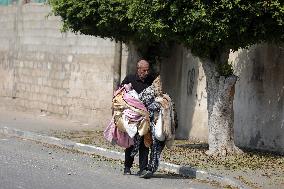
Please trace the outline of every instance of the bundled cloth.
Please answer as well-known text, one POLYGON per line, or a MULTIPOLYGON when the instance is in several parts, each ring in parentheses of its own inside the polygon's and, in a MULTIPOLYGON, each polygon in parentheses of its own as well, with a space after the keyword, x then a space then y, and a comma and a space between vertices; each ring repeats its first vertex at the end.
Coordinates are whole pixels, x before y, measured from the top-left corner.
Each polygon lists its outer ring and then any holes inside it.
POLYGON ((152 85, 145 89, 139 94, 139 98, 147 108, 149 112, 150 118, 150 126, 153 142, 155 139, 165 143, 168 148, 172 147, 175 137, 175 131, 178 126, 177 115, 175 109, 174 103, 168 94, 164 93, 162 89, 162 84, 160 76, 159 76, 153 81, 152 85))
POLYGON ((156 102, 160 103, 161 107, 158 113, 154 115, 155 124, 154 133, 155 138, 160 141, 165 141, 165 145, 169 148, 171 148, 173 144, 175 137, 175 131, 177 127, 177 118, 174 106, 174 104, 169 96, 169 95, 164 93, 157 97, 155 99, 156 102))
MULTIPOLYGON (((177 127, 177 118, 174 107, 174 104, 168 94, 162 92, 162 86, 161 81, 159 75, 153 82, 152 85, 143 90, 139 95, 139 98, 147 108, 149 113, 150 121, 150 126, 152 142, 151 149, 150 158, 147 167, 147 171, 154 173, 158 169, 160 156, 165 146, 171 148, 173 144, 175 136, 175 131, 177 127)), ((131 153, 133 157, 138 153, 141 142, 141 137, 134 137, 134 147, 131 153)))
MULTIPOLYGON (((104 132, 104 136, 108 141, 123 147, 127 148, 134 144, 133 139, 136 134, 143 136, 150 136, 149 132, 150 130, 149 114, 146 108, 143 103, 139 100, 137 92, 132 88, 131 84, 125 84, 124 86, 115 91, 112 102, 113 111, 113 115, 111 120, 108 126, 104 132)), ((151 138, 145 137, 144 141, 145 145, 150 146, 151 144, 151 138)))

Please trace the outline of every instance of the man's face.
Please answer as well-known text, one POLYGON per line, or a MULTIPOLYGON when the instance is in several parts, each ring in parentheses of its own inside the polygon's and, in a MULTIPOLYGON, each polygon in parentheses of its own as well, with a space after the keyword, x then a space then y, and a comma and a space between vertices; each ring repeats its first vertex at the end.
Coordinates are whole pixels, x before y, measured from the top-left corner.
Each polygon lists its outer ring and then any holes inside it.
POLYGON ((137 73, 140 79, 144 80, 148 75, 149 73, 149 64, 145 62, 138 64, 137 73))

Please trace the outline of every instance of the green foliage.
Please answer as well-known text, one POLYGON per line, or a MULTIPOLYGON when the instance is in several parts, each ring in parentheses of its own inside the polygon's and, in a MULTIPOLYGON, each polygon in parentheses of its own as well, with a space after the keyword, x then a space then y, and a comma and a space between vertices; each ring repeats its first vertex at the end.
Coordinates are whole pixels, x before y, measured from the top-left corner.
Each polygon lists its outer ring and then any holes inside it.
MULTIPOLYGON (((141 53, 151 53, 151 57, 163 56, 166 54, 163 47, 166 47, 173 42, 180 43, 191 49, 191 52, 195 55, 202 58, 208 58, 217 63, 222 53, 228 51, 228 49, 237 50, 240 48, 246 48, 251 45, 263 42, 269 42, 276 43, 284 41, 284 4, 283 0, 87 0, 83 1, 71 0, 50 0, 53 12, 62 17, 64 29, 68 29, 74 32, 79 32, 85 34, 109 38, 126 42, 132 41, 141 51, 141 53)), ((223 74, 231 73, 230 68, 227 66, 221 68, 223 74)))
POLYGON ((127 16, 128 4, 131 1, 121 0, 86 0, 82 1, 72 0, 50 0, 49 2, 52 7, 53 13, 58 16, 61 16, 63 23, 63 31, 71 30, 72 32, 84 34, 97 36, 105 38, 105 37, 126 42, 130 40, 133 36, 134 32, 129 26, 130 21, 127 16))
POLYGON ((225 77, 229 76, 233 74, 233 69, 232 64, 227 63, 223 64, 225 63, 221 64, 223 63, 217 63, 217 71, 221 76, 225 76, 225 77))
POLYGON ((130 25, 132 29, 136 31, 140 39, 147 41, 149 43, 166 41, 173 37, 172 28, 172 22, 169 17, 171 15, 170 10, 170 5, 171 5, 170 1, 160 0, 133 0, 129 8, 128 12, 128 16, 132 21, 130 25))
MULTIPOLYGON (((143 29, 143 26, 150 26, 153 30, 156 24, 154 24, 156 17, 152 17, 152 20, 145 20, 144 24, 142 23, 138 26, 140 12, 132 12, 141 5, 138 1, 124 0, 87 0, 83 1, 69 0, 50 0, 49 2, 52 8, 54 14, 61 17, 63 22, 63 26, 62 31, 64 32, 70 30, 74 32, 88 35, 92 35, 104 38, 109 38, 118 41, 122 41, 126 43, 131 42, 135 44, 141 56, 149 60, 150 62, 155 63, 158 58, 166 55, 168 45, 167 41, 163 42, 154 35, 152 38, 151 34, 158 34, 160 36, 165 36, 161 34, 161 30, 156 30, 155 32, 151 32, 148 27, 143 29)), ((149 5, 145 4, 145 6, 141 6, 141 11, 145 11, 150 10, 149 5)), ((156 25, 159 25, 158 21, 156 25)))
POLYGON ((176 28, 179 41, 189 47, 194 54, 200 57, 205 57, 215 59, 221 55, 216 53, 229 49, 237 50, 240 48, 245 48, 251 45, 265 41, 272 42, 284 41, 284 31, 283 29, 284 13, 283 1, 275 0, 268 1, 266 0, 212 0, 214 1, 204 0, 191 1, 183 0, 178 0, 171 6, 175 7, 172 15, 176 15, 176 20, 174 26, 176 28))

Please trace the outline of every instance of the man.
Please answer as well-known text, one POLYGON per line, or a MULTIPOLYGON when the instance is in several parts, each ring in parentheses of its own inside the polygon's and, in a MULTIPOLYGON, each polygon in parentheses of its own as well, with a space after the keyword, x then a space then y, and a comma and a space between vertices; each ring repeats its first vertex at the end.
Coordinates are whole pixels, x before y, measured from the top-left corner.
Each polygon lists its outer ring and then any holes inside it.
MULTIPOLYGON (((149 64, 146 60, 142 59, 142 60, 138 61, 136 74, 132 75, 127 75, 123 81, 122 81, 121 85, 131 83, 133 88, 138 94, 151 85, 154 79, 154 78, 149 75, 149 64)), ((139 169, 140 169, 137 174, 139 175, 143 172, 142 171, 146 169, 148 163, 148 159, 149 149, 144 145, 143 141, 139 147, 139 169)), ((130 145, 130 147, 125 149, 125 150, 124 175, 131 174, 131 170, 130 170, 133 164, 134 159, 135 158, 131 156, 131 153, 134 147, 130 145)))

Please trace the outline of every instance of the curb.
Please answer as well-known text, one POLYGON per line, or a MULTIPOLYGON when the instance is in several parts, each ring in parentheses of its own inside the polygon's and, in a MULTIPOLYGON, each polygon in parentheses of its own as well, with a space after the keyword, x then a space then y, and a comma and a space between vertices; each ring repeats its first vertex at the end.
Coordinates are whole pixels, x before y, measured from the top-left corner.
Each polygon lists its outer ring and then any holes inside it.
MULTIPOLYGON (((99 147, 91 145, 81 144, 83 143, 78 143, 68 140, 64 140, 54 137, 43 135, 36 133, 27 131, 23 131, 16 129, 5 127, 0 127, 0 133, 7 135, 21 138, 39 142, 57 146, 71 150, 76 150, 88 154, 94 154, 106 157, 106 158, 110 158, 124 161, 124 153, 119 152, 99 147)), ((194 178, 202 180, 216 181, 226 185, 229 185, 241 189, 247 189, 240 181, 230 178, 206 172, 206 171, 196 169, 189 166, 183 166, 165 162, 161 161, 159 167, 159 169, 184 176, 188 176, 194 178)))

